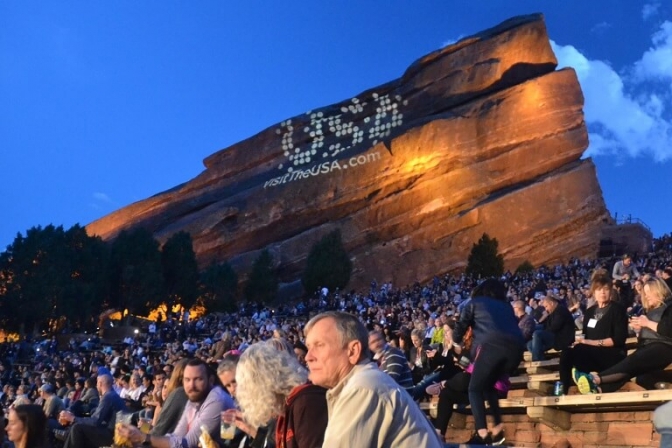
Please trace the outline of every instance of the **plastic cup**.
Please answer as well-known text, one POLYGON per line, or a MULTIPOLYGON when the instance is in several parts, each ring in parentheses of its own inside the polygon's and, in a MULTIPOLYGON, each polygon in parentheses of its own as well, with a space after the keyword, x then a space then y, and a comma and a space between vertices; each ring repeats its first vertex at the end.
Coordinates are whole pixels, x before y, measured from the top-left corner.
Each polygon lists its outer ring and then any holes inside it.
POLYGON ((149 434, 151 430, 151 420, 146 418, 143 418, 139 419, 139 429, 145 434, 149 434))
POLYGON ((221 416, 220 437, 223 440, 230 440, 234 438, 236 426, 235 425, 235 414, 227 412, 222 412, 221 416))

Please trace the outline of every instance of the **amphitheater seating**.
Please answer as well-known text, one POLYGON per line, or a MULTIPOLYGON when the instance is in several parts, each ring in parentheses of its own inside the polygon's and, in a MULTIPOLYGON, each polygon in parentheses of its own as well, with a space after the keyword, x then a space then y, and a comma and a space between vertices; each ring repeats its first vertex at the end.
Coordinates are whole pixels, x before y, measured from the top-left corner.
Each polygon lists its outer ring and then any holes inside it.
POLYGON ((533 399, 533 405, 527 409, 527 414, 532 420, 542 422, 553 428, 570 430, 570 413, 590 412, 629 411, 646 411, 654 409, 659 405, 672 399, 672 390, 645 390, 643 391, 619 392, 598 394, 537 397, 533 399))
MULTIPOLYGON (((574 430, 572 423, 578 424, 579 431, 585 431, 587 427, 583 421, 594 417, 573 417, 577 415, 603 415, 608 419, 614 416, 635 415, 644 417, 661 404, 672 400, 672 390, 632 390, 641 388, 634 383, 630 383, 620 391, 600 394, 579 395, 556 396, 552 395, 554 382, 559 380, 559 358, 556 356, 544 361, 523 361, 519 368, 519 375, 511 378, 512 388, 507 399, 500 400, 500 407, 503 414, 510 415, 515 419, 523 419, 533 425, 542 424, 542 427, 548 427, 547 431, 556 431, 558 435, 566 435, 574 430)), ((460 431, 473 430, 473 422, 467 423, 471 413, 469 406, 455 406, 450 425, 454 429, 453 433, 460 437, 460 431)), ((421 403, 421 408, 435 417, 439 398, 435 397, 429 402, 421 403)), ((629 338, 627 343, 630 353, 636 345, 636 338, 629 338)), ((550 436, 542 430, 535 429, 535 434, 542 434, 542 438, 550 436)), ((623 427, 626 432, 632 430, 627 424, 623 427)), ((650 418, 644 429, 649 431, 650 418)), ((671 364, 667 370, 672 370, 671 364)))

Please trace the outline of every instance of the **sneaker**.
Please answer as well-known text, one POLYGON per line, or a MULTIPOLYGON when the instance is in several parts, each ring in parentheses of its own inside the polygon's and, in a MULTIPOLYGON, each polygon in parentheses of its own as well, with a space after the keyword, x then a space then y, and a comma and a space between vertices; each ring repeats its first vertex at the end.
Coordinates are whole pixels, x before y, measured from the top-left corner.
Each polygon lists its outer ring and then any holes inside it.
POLYGON ((599 392, 594 382, 591 375, 588 373, 581 372, 573 368, 572 371, 572 378, 578 389, 581 394, 591 394, 599 392))
POLYGON ((470 439, 465 443, 468 445, 491 445, 492 441, 490 434, 490 433, 484 438, 481 437, 478 433, 478 431, 475 431, 472 435, 470 439))
POLYGON ((497 446, 501 445, 506 441, 505 436, 503 428, 499 433, 490 435, 491 441, 491 445, 497 446))

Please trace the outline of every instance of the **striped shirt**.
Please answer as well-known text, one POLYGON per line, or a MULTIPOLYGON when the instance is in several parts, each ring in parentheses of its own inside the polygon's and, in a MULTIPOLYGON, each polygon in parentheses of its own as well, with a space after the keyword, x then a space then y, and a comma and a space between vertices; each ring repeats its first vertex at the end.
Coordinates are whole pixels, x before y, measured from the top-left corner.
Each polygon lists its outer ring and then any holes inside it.
POLYGON ((389 375, 401 386, 406 389, 410 389, 413 388, 413 379, 411 371, 406 358, 402 351, 400 349, 386 345, 382 351, 380 369, 389 375))

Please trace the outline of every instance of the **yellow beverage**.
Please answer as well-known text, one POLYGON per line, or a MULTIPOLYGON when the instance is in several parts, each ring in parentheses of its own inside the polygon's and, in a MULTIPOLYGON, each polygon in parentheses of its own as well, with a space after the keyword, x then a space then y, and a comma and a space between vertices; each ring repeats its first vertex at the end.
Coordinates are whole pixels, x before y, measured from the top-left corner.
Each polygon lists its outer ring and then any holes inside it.
POLYGON ((220 438, 223 440, 230 440, 234 438, 235 432, 235 425, 222 422, 220 428, 220 438))
POLYGON ((141 421, 140 430, 145 434, 149 434, 151 430, 151 423, 149 419, 141 419, 141 421))

